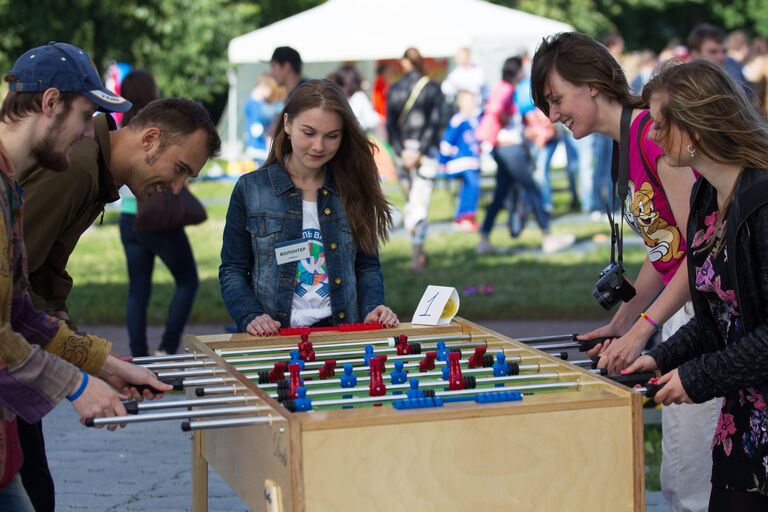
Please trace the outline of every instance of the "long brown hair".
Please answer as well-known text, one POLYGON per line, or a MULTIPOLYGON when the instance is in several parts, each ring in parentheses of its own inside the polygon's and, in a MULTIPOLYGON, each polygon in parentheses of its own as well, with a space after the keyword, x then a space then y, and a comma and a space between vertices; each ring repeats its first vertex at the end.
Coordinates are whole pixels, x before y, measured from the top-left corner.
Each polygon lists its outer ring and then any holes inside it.
MULTIPOLYGON (((702 59, 684 63, 672 61, 662 66, 643 89, 643 97, 648 101, 653 93, 665 93, 658 112, 663 122, 660 137, 667 137, 672 124, 685 132, 695 144, 697 150, 715 162, 738 165, 744 168, 768 169, 768 122, 758 112, 747 97, 742 88, 734 82, 720 66, 702 59)), ((718 214, 721 223, 726 218, 736 185, 733 186, 718 214)), ((724 246, 725 236, 725 231, 714 249, 716 254, 724 246)), ((707 250, 715 244, 715 236, 709 244, 698 250, 707 250)))
POLYGON ((665 100, 661 103, 659 112, 663 120, 661 137, 666 136, 669 126, 673 125, 684 131, 696 144, 698 150, 715 162, 758 168, 768 169, 768 122, 761 117, 740 86, 735 83, 720 66, 702 59, 698 59, 687 63, 671 62, 664 64, 645 86, 643 92, 644 100, 649 101, 652 93, 665 93, 665 100))
POLYGON ((284 130, 285 116, 290 120, 302 112, 314 108, 319 108, 338 114, 342 120, 342 137, 338 151, 328 163, 327 167, 340 194, 357 245, 362 252, 373 254, 378 250, 379 242, 387 240, 392 221, 390 206, 385 198, 380 185, 378 170, 374 161, 375 144, 366 136, 350 107, 343 90, 333 82, 324 79, 307 81, 291 93, 276 125, 274 139, 265 165, 276 163, 283 165, 284 158, 292 152, 291 143, 284 130))
POLYGON ((574 32, 563 32, 544 39, 534 55, 531 72, 532 93, 535 105, 549 117, 549 106, 544 92, 550 73, 554 70, 565 80, 577 86, 586 85, 595 88, 624 106, 635 108, 644 108, 648 106, 640 97, 632 95, 625 75, 621 67, 605 46, 585 34, 574 32))

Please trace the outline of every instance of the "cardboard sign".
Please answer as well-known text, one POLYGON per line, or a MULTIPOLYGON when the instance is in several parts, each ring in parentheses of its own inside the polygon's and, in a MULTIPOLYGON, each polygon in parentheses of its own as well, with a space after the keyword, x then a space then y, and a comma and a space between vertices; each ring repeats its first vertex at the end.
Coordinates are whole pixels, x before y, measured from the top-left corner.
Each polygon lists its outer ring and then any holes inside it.
POLYGON ((458 312, 460 303, 458 293, 455 288, 442 286, 429 285, 422 297, 410 323, 418 325, 441 325, 450 323, 453 318, 458 312))
POLYGON ((294 240, 280 243, 275 245, 275 255, 277 264, 280 265, 291 262, 298 261, 308 258, 310 254, 309 244, 307 240, 302 239, 300 240, 294 240))

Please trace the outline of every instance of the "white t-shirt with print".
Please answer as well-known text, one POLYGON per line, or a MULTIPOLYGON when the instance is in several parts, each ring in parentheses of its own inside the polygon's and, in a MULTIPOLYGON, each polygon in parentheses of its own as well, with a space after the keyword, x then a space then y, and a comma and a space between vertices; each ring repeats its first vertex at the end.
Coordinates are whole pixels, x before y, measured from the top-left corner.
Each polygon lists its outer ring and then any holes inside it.
POLYGON ((316 202, 302 201, 303 215, 302 230, 303 238, 309 242, 310 257, 298 262, 292 305, 291 320, 291 327, 300 327, 312 325, 332 315, 330 296, 330 288, 316 202))

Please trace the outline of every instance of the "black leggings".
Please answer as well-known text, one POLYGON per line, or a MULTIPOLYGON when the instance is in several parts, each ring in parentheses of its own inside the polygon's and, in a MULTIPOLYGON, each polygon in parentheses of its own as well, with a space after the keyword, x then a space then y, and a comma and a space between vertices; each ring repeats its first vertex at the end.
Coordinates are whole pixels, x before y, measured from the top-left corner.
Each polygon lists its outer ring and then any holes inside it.
POLYGON ((741 490, 729 490, 713 486, 711 491, 709 505, 709 512, 763 512, 768 511, 768 496, 755 492, 749 492, 741 490))

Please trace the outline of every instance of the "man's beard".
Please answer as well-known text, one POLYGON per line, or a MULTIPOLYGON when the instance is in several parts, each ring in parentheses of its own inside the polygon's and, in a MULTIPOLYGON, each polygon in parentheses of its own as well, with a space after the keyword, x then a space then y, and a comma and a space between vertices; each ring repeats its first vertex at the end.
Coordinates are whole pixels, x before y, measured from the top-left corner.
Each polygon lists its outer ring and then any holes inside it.
POLYGON ((69 112, 68 109, 55 117, 51 126, 43 139, 33 146, 31 150, 31 154, 36 160, 39 165, 45 168, 60 172, 66 171, 70 163, 68 152, 58 152, 54 149, 61 132, 61 125, 65 120, 69 112))

